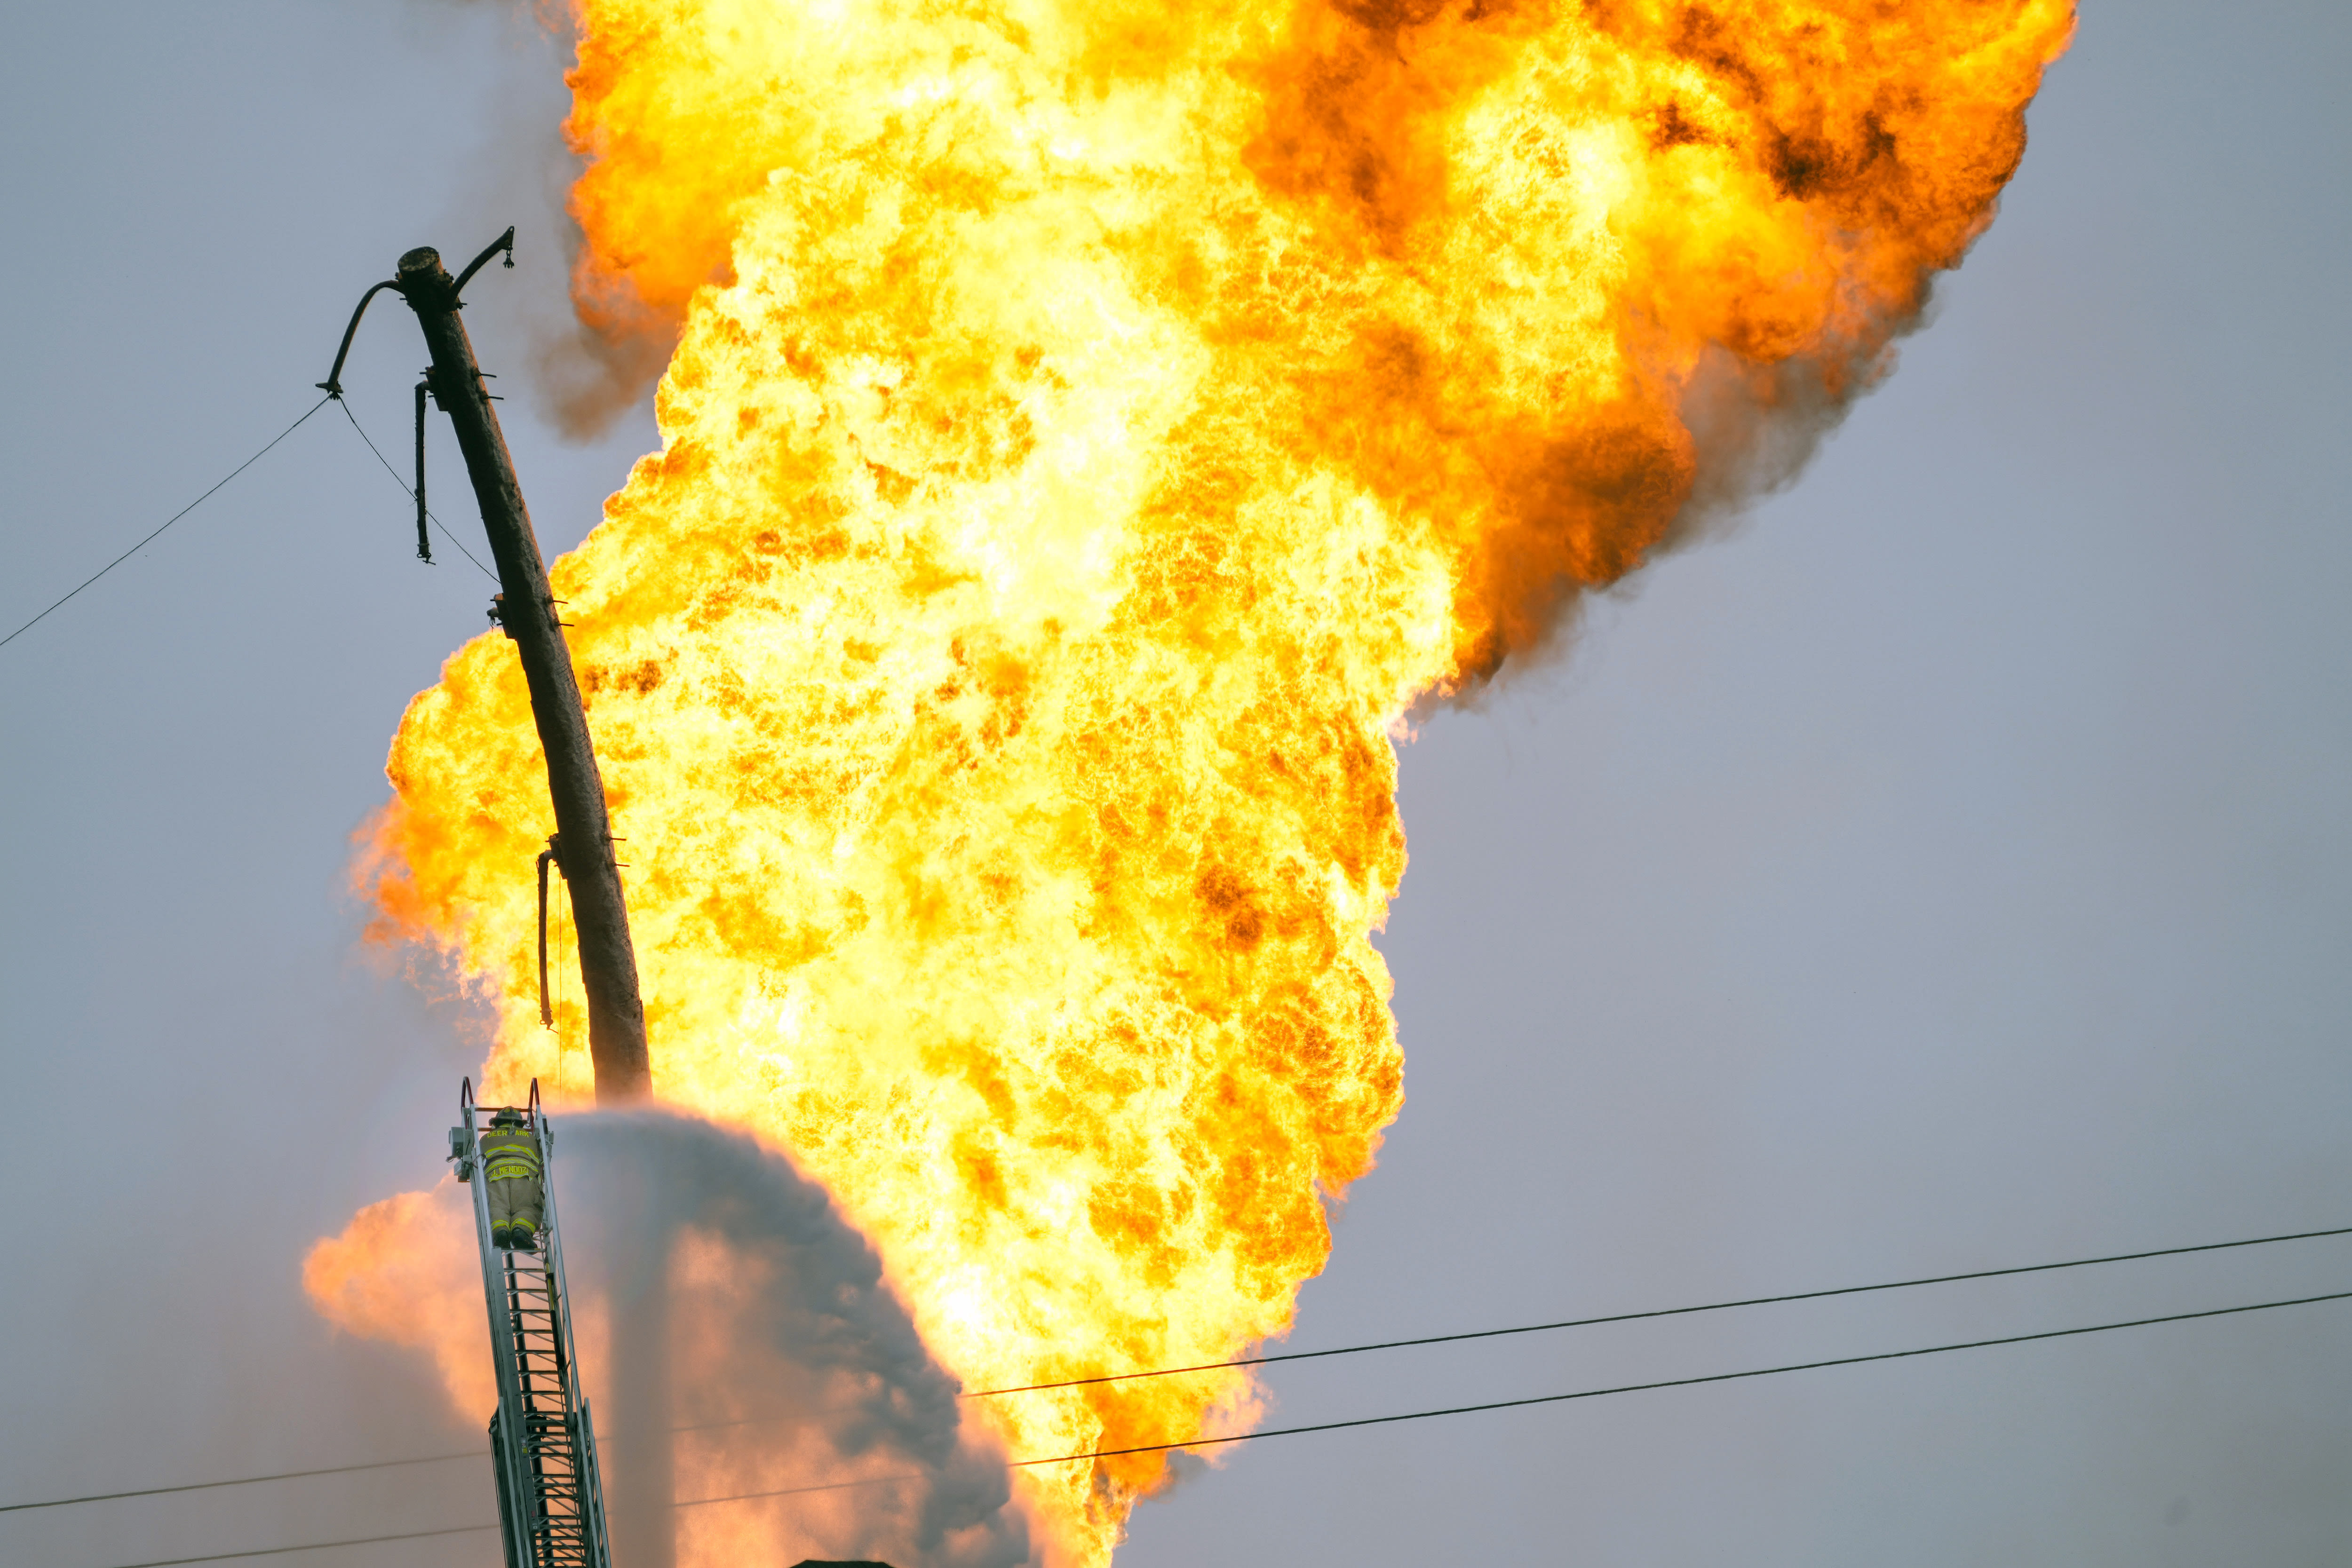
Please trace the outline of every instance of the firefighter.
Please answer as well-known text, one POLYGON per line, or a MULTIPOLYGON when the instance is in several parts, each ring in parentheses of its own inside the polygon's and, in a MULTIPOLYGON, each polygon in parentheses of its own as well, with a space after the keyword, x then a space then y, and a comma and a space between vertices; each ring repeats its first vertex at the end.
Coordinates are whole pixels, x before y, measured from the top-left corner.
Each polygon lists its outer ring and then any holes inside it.
POLYGON ((494 1114, 489 1126, 479 1137, 493 1244, 504 1249, 535 1252, 538 1249, 537 1233, 543 1213, 543 1174, 536 1139, 518 1111, 504 1108, 494 1114))

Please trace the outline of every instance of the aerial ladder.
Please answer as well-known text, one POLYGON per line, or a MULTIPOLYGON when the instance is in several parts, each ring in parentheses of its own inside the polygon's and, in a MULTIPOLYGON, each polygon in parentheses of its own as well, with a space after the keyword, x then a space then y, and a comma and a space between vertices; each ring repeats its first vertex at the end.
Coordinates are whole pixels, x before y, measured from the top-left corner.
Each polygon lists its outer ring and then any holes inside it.
POLYGON ((499 1401, 489 1428, 507 1568, 611 1568, 603 1497, 589 1406, 580 1390, 550 1152, 553 1134, 533 1079, 526 1107, 477 1107, 469 1078, 460 1089, 461 1124, 449 1131, 449 1157, 471 1192, 499 1401), (478 1114, 509 1109, 519 1113, 536 1145, 544 1195, 538 1252, 509 1250, 493 1242, 486 1182, 475 1179, 483 1169, 478 1114))

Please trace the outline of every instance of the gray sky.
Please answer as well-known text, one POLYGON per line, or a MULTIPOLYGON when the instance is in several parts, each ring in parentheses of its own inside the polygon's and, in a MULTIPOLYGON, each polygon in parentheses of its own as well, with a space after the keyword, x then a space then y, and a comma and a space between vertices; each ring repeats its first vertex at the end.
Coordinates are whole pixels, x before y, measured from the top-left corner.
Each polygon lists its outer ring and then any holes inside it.
MULTIPOLYGON (((1403 761, 1412 867, 1389 931, 1411 1102, 1303 1303, 1297 1348, 2352 1223, 2352 965, 2349 488, 2352 13, 2328 5, 2095 4, 2032 114, 2032 145, 1995 229, 1942 290, 1937 318, 1792 490, 1597 607, 1568 661, 1427 725, 1403 761)), ((342 873, 401 706, 480 620, 490 587, 462 562, 415 564, 403 497, 331 409, 152 546, 0 653, 0 1178, 14 1194, 0 1291, 0 1502, 443 1451, 477 1441, 417 1361, 328 1332, 299 1294, 300 1254, 365 1201, 434 1179, 449 1099, 479 1047, 356 944, 342 873)), ((522 265, 476 287, 468 320, 491 370, 528 371, 529 324, 560 309, 556 56, 501 7, 284 4, 20 6, 0 60, 5 347, 0 621, 11 626, 163 519, 307 406, 357 293, 418 242, 465 254, 519 220, 522 265)), ((2352 1555, 2352 1303, 2006 1350, 1245 1446, 1137 1517, 1122 1565, 1507 1560, 1607 1568, 2338 1564, 2352 1555)), ((1658 1378, 2352 1288, 2352 1245, 2325 1244, 1304 1366, 1274 1376, 1278 1425, 1658 1378)), ((488 1466, 461 1464, 0 1518, 0 1561, 79 1568, 488 1519, 488 1466)), ((653 435, 643 409, 597 445, 559 443, 510 372, 508 427, 544 544, 568 547, 653 435)), ((398 463, 421 347, 396 307, 371 320, 347 374, 359 416, 398 463)), ((496 1561, 478 1535, 271 1561, 431 1568, 496 1561)), ((479 535, 443 437, 440 506, 469 544, 479 535)))

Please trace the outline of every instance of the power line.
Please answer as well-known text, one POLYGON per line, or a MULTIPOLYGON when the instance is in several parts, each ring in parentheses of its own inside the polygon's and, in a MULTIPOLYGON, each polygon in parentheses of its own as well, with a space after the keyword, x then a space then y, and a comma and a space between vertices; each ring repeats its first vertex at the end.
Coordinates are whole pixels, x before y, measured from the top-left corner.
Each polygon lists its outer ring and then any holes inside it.
MULTIPOLYGON (((1262 1438, 1308 1434, 1575 1401, 1626 1394, 1747 1380, 1773 1375, 2080 1336, 2140 1327, 2222 1317, 2352 1299, 2352 1291, 1873 1354, 1832 1358, 1732 1372, 1307 1425, 1218 1437, 1009 1461, 1009 1468, 1024 1468, 1236 1444, 1262 1438)), ((441 1529, 124 1564, 119 1568, 183 1568, 187 1565, 388 1542, 486 1531, 496 1525, 441 1529)), ((793 1495, 919 1479, 911 1476, 892 1476, 683 1500, 674 1506, 685 1507, 793 1495)))
MULTIPOLYGON (((2352 1235, 2352 1227, 2347 1227, 1969 1272, 1626 1313, 1503 1329, 1473 1332, 1242 1359, 1197 1366, 1125 1374, 968 1394, 964 1397, 976 1397, 1145 1377, 1352 1354, 1362 1352, 1526 1333, 1560 1328, 1596 1325, 1733 1309, 1737 1307, 1789 1302, 1948 1282, 1963 1281, 2316 1239, 2352 1235)), ((0 1506, 1 1513, 205 1490, 484 1457, 488 1449, 468 1451, 184 1484, 0 1506)), ((673 1428, 687 1431, 763 1424, 772 1418, 752 1418, 673 1428)), ((1942 1350, 2014 1342, 2011 1340, 1972 1342, 1969 1346, 1942 1346, 1925 1351, 1893 1353, 1898 1355, 1933 1354, 1942 1350)), ((2018 1336, 2025 1340, 2093 1332, 2097 1329, 2055 1331, 2054 1334, 2018 1336)), ((2223 1309, 2223 1312, 2262 1310, 2268 1306, 2303 1304, 2299 1301, 2263 1304, 2259 1307, 2223 1309)), ((2178 1319, 2158 1318, 2101 1327, 2124 1327, 2178 1319)), ((859 1481, 787 1490, 832 1490, 837 1485, 877 1484, 859 1481)), ((1054 1463, 1085 1456, 1068 1456, 1064 1458, 1019 1461, 1024 1464, 1054 1463)), ((734 1499, 706 1499, 678 1504, 684 1506, 734 1499)), ((1759 1373, 1724 1375, 1734 1377, 1763 1375, 1759 1373)), ((2337 1299, 2331 1296, 2301 1299, 2313 1301, 2337 1299)), ((1252 1437, 1285 1435, 1271 1431, 1248 1435, 1252 1437)), ((2219 1313, 2189 1313, 2184 1318, 2215 1315, 2219 1313)), ((1586 1397, 1588 1394, 1546 1397, 1586 1397)), ((744 1494, 748 1496, 786 1495, 780 1493, 744 1494)), ((1887 1359, 1880 1355, 1853 1360, 1887 1359)), ((905 1478, 877 1478, 876 1482, 905 1478)), ((1721 1381, 1720 1377, 1687 1381, 1721 1381)), ((1811 1364, 1845 1364, 1835 1362, 1811 1364)))
POLYGON ((377 1461, 204 1482, 150 1488, 49 1500, 0 1506, 0 1513, 40 1510, 104 1500, 114 1500, 255 1484, 262 1482, 350 1473, 380 1469, 420 1465, 481 1457, 488 1450, 469 1451, 386 1461, 377 1461))
MULTIPOLYGON (((348 402, 338 400, 352 426, 394 482, 412 499, 416 499, 416 492, 407 485, 359 423, 348 402)), ((497 575, 472 555, 454 533, 427 507, 426 514, 435 527, 439 528, 446 539, 493 582, 500 581, 497 575)))
POLYGON ((359 1545, 494 1531, 499 1528, 496 1523, 478 1526, 454 1527, 247 1551, 210 1554, 120 1565, 119 1568, 181 1568, 187 1564, 208 1563, 359 1545))
POLYGON ((673 1504, 676 1509, 755 1499, 763 1499, 929 1479, 919 1473, 863 1478, 851 1480, 680 1500, 673 1504))
POLYGON ((1749 1370, 1585 1390, 1392 1415, 1351 1419, 1175 1442, 1145 1445, 1049 1458, 1009 1461, 1013 1469, 1138 1454, 1228 1445, 1252 1440, 1558 1403, 1623 1394, 1750 1379, 1783 1374, 2083 1335, 2144 1326, 2252 1312, 2352 1298, 2352 1291, 2327 1294, 1869 1354, 1841 1357, 1749 1370))
POLYGON ((313 415, 331 399, 324 397, 223 478, 174 514, 155 529, 0 641, 0 647, 7 644, 141 549, 164 531, 244 472, 313 415))
MULTIPOLYGON (((1757 1378, 1777 1375, 2083 1335, 2143 1326, 2232 1315, 2352 1298, 2352 1291, 2334 1293, 2049 1331, 1711 1375, 1271 1429, 1226 1436, 1009 1461, 1009 1468, 1025 1468, 1133 1455, 1229 1445, 1253 1440, 1566 1402, 1617 1395, 1757 1378)), ((678 1507, 780 1496, 817 1489, 795 1488, 685 1500, 678 1507)), ((877 1484, 910 1478, 884 1477, 834 1484, 838 1487, 877 1484)))
POLYGON ((2352 1234, 2352 1227, 1912 1279, 1662 1309, 1656 1309, 1489 1330, 1434 1335, 1309 1351, 1283 1353, 1180 1367, 1113 1374, 966 1393, 961 1397, 975 1398, 1242 1367, 1700 1313, 1760 1305, 1793 1302, 1945 1283, 2014 1276, 2132 1260, 2177 1256, 2352 1234))

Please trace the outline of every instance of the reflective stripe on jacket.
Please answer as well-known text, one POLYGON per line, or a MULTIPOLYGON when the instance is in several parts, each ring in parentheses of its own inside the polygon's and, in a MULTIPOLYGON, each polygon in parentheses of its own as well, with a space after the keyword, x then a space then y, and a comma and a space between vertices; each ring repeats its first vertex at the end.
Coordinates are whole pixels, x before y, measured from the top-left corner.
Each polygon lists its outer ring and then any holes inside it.
POLYGON ((479 1136, 486 1178, 492 1180, 517 1178, 532 1179, 541 1176, 540 1160, 533 1134, 527 1128, 495 1128, 484 1131, 479 1136))

